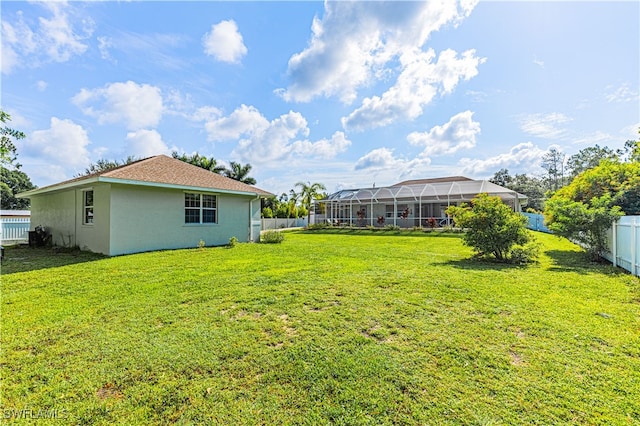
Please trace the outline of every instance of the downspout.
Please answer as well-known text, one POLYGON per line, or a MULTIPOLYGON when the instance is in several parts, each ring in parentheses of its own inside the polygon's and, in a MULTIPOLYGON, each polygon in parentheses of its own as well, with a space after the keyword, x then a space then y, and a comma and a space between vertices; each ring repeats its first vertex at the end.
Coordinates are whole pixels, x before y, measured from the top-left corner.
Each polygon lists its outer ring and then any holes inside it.
MULTIPOLYGON (((249 242, 254 242, 253 227, 253 220, 252 218, 253 214, 252 207, 252 203, 255 201, 260 201, 260 196, 256 194, 256 198, 250 201, 249 206, 249 242)), ((260 225, 260 229, 259 233, 262 229, 262 219, 260 218, 261 221, 260 225)))

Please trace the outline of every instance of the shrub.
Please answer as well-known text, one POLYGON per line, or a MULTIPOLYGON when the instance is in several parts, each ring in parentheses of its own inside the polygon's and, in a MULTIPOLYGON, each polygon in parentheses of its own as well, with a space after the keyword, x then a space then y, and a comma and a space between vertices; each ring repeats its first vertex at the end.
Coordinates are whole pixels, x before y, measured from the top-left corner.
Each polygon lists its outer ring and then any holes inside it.
POLYGON ((457 226, 466 230, 463 239, 465 245, 472 247, 480 256, 491 256, 500 261, 521 263, 525 257, 530 262, 535 251, 533 247, 524 249, 532 239, 532 234, 526 229, 527 217, 513 211, 498 198, 487 194, 480 194, 471 201, 471 206, 464 203, 459 206, 452 206, 447 209, 447 214, 453 216, 457 226), (515 260, 513 250, 520 245, 523 250, 516 250, 515 260))
POLYGON ((271 244, 280 243, 284 241, 284 234, 278 231, 273 230, 269 230, 262 233, 260 240, 261 243, 266 243, 271 244))
POLYGON ((596 167, 580 174, 568 185, 555 192, 545 205, 545 222, 549 229, 558 234, 577 242, 585 248, 592 259, 597 260, 601 257, 607 246, 606 232, 617 219, 625 213, 630 214, 640 212, 640 163, 621 163, 604 160, 596 167))
POLYGON ((206 245, 204 240, 200 239, 197 245, 198 250, 199 249, 203 249, 205 246, 206 245))
POLYGON ((389 224, 384 226, 384 230, 389 231, 396 231, 400 230, 400 227, 397 225, 389 224))
POLYGON ((545 213, 545 221, 549 229, 582 245, 593 260, 599 260, 607 245, 606 232, 611 226, 622 214, 620 206, 611 206, 610 196, 594 197, 589 203, 585 203, 564 198, 559 190, 546 204, 545 213))
POLYGON ((516 264, 524 264, 533 262, 539 257, 540 249, 540 244, 536 241, 531 241, 523 245, 517 245, 512 247, 510 257, 510 262, 516 264))
POLYGON ((324 223, 320 222, 322 223, 317 223, 311 224, 306 227, 307 230, 315 230, 331 228, 334 227, 329 223, 324 223))
POLYGON ((437 225, 437 220, 433 217, 431 217, 425 221, 427 226, 432 229, 434 229, 437 225))
POLYGON ((232 236, 229 240, 228 247, 232 248, 236 246, 238 243, 238 239, 234 236, 232 236))

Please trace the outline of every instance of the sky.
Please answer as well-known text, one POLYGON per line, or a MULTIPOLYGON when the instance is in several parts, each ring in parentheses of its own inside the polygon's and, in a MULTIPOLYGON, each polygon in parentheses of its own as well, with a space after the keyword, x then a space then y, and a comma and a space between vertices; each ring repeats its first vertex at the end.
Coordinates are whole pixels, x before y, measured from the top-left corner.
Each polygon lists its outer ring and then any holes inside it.
POLYGON ((10 127, 26 132, 26 138, 18 142, 18 161, 36 186, 44 186, 72 178, 100 159, 118 160, 176 152, 214 157, 221 163, 250 163, 257 187, 278 194, 294 189, 295 182, 320 182, 331 192, 347 188, 385 186, 409 179, 460 175, 485 180, 504 167, 512 174, 541 175, 540 159, 549 149, 556 148, 570 156, 594 144, 620 149, 626 140, 637 139, 640 122, 640 2, 460 1, 253 2, 173 1, 33 2, 1 1, 2 34, 0 108, 11 115, 10 127))

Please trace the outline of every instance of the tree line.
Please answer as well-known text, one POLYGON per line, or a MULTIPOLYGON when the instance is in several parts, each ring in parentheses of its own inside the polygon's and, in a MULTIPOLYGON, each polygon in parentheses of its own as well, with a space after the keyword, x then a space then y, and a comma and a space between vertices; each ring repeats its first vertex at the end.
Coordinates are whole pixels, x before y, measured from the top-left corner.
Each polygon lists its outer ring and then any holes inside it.
POLYGON ((273 196, 263 201, 262 214, 263 218, 295 218, 307 216, 309 224, 310 222, 310 216, 313 205, 313 200, 326 198, 326 188, 322 183, 301 182, 297 182, 287 195, 287 193, 283 193, 278 196, 273 196))
POLYGON ((601 148, 598 144, 583 149, 569 157, 559 149, 553 148, 543 155, 540 166, 546 173, 539 175, 516 174, 511 176, 508 169, 504 168, 497 171, 489 181, 527 196, 528 200, 527 210, 533 212, 544 212, 545 203, 554 192, 570 184, 581 174, 586 171, 598 167, 602 161, 610 163, 632 164, 640 162, 640 141, 627 140, 622 149, 614 150, 605 146, 601 148))

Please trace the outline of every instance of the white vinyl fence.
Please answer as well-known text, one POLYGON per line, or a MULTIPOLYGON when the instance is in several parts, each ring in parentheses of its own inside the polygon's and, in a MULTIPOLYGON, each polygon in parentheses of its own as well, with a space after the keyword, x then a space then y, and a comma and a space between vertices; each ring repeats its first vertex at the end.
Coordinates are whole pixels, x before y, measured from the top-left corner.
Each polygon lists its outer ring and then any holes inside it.
POLYGON ((604 253, 604 257, 608 260, 612 262, 614 266, 618 266, 626 270, 630 271, 633 275, 640 276, 640 216, 622 216, 613 226, 608 232, 607 236, 608 246, 608 252, 604 253))
POLYGON ((30 217, 2 217, 0 221, 0 238, 1 244, 6 245, 28 242, 28 232, 30 228, 30 217))
POLYGON ((307 217, 303 218, 262 218, 262 230, 284 229, 289 228, 303 227, 307 226, 307 217))

